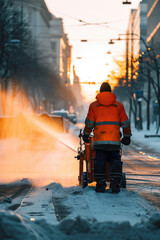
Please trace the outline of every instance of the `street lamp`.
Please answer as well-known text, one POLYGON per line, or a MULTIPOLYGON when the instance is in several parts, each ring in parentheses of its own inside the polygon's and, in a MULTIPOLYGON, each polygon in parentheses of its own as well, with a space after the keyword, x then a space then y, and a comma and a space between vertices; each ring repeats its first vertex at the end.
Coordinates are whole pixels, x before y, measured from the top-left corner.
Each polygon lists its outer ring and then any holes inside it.
POLYGON ((107 54, 111 54, 111 51, 107 51, 106 55, 107 54))
POLYGON ((124 2, 121 3, 126 5, 128 4, 131 4, 131 2, 127 0, 124 2))
POLYGON ((111 40, 107 43, 110 44, 115 44, 114 40, 115 41, 117 41, 124 40, 119 37, 115 39, 109 39, 111 40))
POLYGON ((116 43, 112 40, 114 39, 110 39, 111 40, 107 43, 111 45, 111 44, 115 44, 116 43))
POLYGON ((86 39, 82 39, 79 41, 84 42, 88 42, 88 40, 86 39))
MULTIPOLYGON (((141 40, 145 46, 148 52, 148 50, 150 50, 147 45, 145 40, 144 39, 144 38, 137 34, 132 32, 133 33, 119 34, 118 33, 118 38, 120 38, 120 36, 132 36, 131 40, 141 40), (137 39, 133 39, 133 36, 137 36, 139 38, 137 39)), ((129 40, 129 39, 128 38, 128 40, 129 40)))

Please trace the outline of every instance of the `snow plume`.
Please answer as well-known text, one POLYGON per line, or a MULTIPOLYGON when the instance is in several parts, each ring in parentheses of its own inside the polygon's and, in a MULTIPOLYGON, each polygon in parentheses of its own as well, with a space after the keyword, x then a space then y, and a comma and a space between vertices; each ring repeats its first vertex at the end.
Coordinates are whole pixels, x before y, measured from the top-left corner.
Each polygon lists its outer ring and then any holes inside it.
POLYGON ((26 177, 28 178, 41 177, 42 171, 40 173, 40 165, 37 170, 37 166, 46 158, 46 151, 53 151, 56 141, 36 126, 32 124, 32 122, 27 119, 25 115, 30 115, 30 118, 34 118, 34 116, 28 113, 21 112, 21 114, 11 118, 4 118, 0 120, 4 123, 3 127, 3 131, 1 132, 0 157, 0 165, 1 171, 0 182, 7 182, 26 177))
MULTIPOLYGON (((26 115, 26 117, 33 125, 34 126, 38 127, 40 131, 42 131, 48 136, 54 139, 60 143, 67 147, 74 152, 77 152, 77 145, 75 145, 75 142, 73 137, 66 136, 65 134, 61 134, 60 131, 59 126, 48 116, 44 114, 41 119, 34 117, 34 118, 29 115, 26 115)), ((64 124, 65 126, 65 123, 64 124)))
POLYGON ((3 116, 0 119, 0 167, 1 169, 0 182, 8 182, 17 180, 23 178, 31 178, 41 185, 45 185, 52 181, 60 182, 65 185, 73 184, 77 184, 78 167, 77 162, 74 158, 79 143, 75 141, 75 138, 66 133, 62 133, 62 129, 59 128, 59 124, 46 114, 39 115, 34 113, 29 101, 23 92, 19 93, 15 96, 12 94, 2 94, 0 91, 0 96, 3 104, 1 104, 0 109, 3 116))
POLYGON ((10 139, 0 140, 0 165, 1 171, 0 182, 8 182, 23 178, 30 178, 37 186, 37 184, 41 186, 48 184, 51 182, 60 182, 65 186, 76 185, 78 182, 78 161, 74 157, 75 153, 71 151, 67 148, 61 144, 53 140, 48 141, 47 143, 47 139, 36 138, 33 143, 29 141, 22 140, 15 138, 10 139))
POLYGON ((16 91, 9 91, 9 90, 6 92, 1 90, 0 93, 0 116, 15 116, 21 113, 22 112, 32 112, 33 110, 32 103, 31 105, 30 101, 27 96, 23 89, 19 89, 16 91))
POLYGON ((56 127, 50 117, 43 117, 27 112, 21 108, 21 104, 17 103, 17 107, 19 111, 17 116, 1 118, 0 129, 2 126, 2 131, 0 131, 0 167, 1 169, 0 182, 8 182, 23 178, 31 178, 37 185, 45 185, 52 181, 60 182, 64 185, 77 184, 78 168, 78 161, 75 160, 74 156, 76 155, 75 151, 78 146, 78 142, 68 134, 58 132, 56 127))
POLYGON ((90 240, 95 240, 99 239, 104 240, 108 239, 113 240, 122 240, 126 239, 133 240, 152 240, 159 239, 160 233, 160 215, 155 215, 151 217, 148 221, 132 226, 127 222, 118 223, 108 222, 98 223, 100 222, 95 222, 91 223, 79 217, 75 219, 66 219, 56 225, 53 225, 47 222, 43 219, 41 220, 33 221, 27 218, 23 218, 19 215, 11 212, 6 212, 2 211, 4 212, 0 212, 0 239, 5 240, 5 239, 24 240, 61 240, 79 240, 83 239, 90 240))

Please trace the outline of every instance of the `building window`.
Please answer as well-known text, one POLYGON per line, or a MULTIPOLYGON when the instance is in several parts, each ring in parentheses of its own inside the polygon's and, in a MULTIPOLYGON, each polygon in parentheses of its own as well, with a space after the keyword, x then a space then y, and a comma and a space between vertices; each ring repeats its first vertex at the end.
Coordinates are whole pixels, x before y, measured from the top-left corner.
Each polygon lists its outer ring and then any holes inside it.
POLYGON ((54 52, 56 52, 56 43, 57 42, 53 41, 51 43, 51 50, 54 52))

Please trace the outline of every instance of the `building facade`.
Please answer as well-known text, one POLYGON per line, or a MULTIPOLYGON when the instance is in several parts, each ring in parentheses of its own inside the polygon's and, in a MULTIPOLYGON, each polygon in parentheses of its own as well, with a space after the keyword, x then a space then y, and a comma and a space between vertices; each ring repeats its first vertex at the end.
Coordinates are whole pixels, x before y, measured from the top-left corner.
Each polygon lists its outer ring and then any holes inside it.
POLYGON ((150 74, 153 81, 151 85, 152 90, 151 93, 152 113, 152 121, 157 123, 157 127, 160 123, 160 117, 159 113, 160 101, 160 0, 147 0, 148 5, 147 18, 147 43, 150 48, 150 55, 149 64, 150 74), (152 57, 152 62, 151 60, 152 57))
POLYGON ((147 32, 147 0, 142 0, 139 4, 137 9, 131 9, 126 36, 127 40, 126 41, 126 83, 128 80, 128 85, 130 88, 130 98, 129 115, 130 121, 132 117, 131 111, 133 114, 133 120, 136 128, 141 129, 143 128, 142 123, 142 111, 143 113, 143 117, 145 116, 146 119, 146 114, 144 104, 142 104, 144 93, 146 90, 146 78, 143 73, 144 71, 143 65, 139 60, 140 56, 147 50, 146 42, 147 32))
POLYGON ((126 34, 127 37, 126 44, 127 51, 126 56, 128 53, 128 79, 131 84, 135 79, 139 85, 138 87, 143 85, 140 72, 141 72, 141 65, 140 65, 138 60, 140 55, 147 50, 146 48, 147 28, 147 0, 142 0, 139 4, 138 8, 136 9, 132 9, 130 13, 130 17, 129 19, 128 26, 126 34))
POLYGON ((32 37, 36 44, 37 44, 42 56, 41 55, 41 60, 45 63, 50 63, 50 53, 51 49, 50 44, 50 36, 49 38, 50 30, 50 22, 52 18, 52 16, 47 8, 46 3, 42 0, 12 0, 15 5, 20 9, 22 16, 22 17, 28 24, 29 29, 31 33, 32 37))
POLYGON ((63 20, 60 18, 56 18, 53 14, 52 17, 50 31, 51 46, 52 58, 53 63, 54 61, 53 67, 54 71, 58 73, 58 74, 66 85, 70 84, 71 76, 71 56, 72 56, 71 52, 72 48, 70 44, 69 45, 69 40, 67 34, 65 34, 63 26, 63 20))
POLYGON ((43 62, 61 78, 63 82, 69 84, 70 82, 71 57, 71 47, 69 44, 69 40, 67 36, 64 32, 63 26, 63 22, 61 18, 57 18, 52 14, 49 11, 46 5, 44 0, 12 0, 20 9, 24 18, 27 22, 33 38, 38 46, 41 53, 41 62, 43 62))
POLYGON ((158 0, 147 0, 148 4, 147 21, 147 42, 150 46, 154 45, 154 47, 155 47, 160 44, 160 1, 158 0))

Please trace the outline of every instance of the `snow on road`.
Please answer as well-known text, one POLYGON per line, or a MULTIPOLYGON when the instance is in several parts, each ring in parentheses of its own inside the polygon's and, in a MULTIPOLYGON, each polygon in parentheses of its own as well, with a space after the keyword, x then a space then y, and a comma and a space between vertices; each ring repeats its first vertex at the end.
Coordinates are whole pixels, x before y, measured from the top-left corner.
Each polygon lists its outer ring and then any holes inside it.
POLYGON ((108 188, 105 193, 96 193, 93 186, 83 189, 77 186, 69 187, 62 187, 61 184, 56 183, 52 183, 45 187, 34 187, 30 190, 26 196, 20 197, 15 198, 12 203, 8 203, 4 202, 0 205, 1 210, 13 209, 17 202, 18 208, 14 211, 24 217, 27 217, 33 221, 37 220, 44 219, 48 222, 54 224, 66 218, 74 219, 79 216, 91 222, 95 221, 101 222, 108 221, 117 222, 121 222, 128 221, 132 225, 147 219, 154 214, 160 212, 148 202, 137 194, 131 191, 127 191, 126 189, 121 189, 121 192, 118 194, 112 194, 108 188))
POLYGON ((56 217, 55 216, 54 207, 52 201, 52 190, 49 189, 44 187, 38 188, 32 188, 32 189, 23 200, 20 206, 15 212, 20 214, 22 216, 29 216, 32 221, 42 219, 46 219, 46 221, 53 223, 57 223, 56 217))
POLYGON ((150 213, 154 212, 150 205, 140 197, 134 193, 126 191, 126 190, 117 195, 107 193, 95 193, 92 188, 87 188, 83 190, 79 187, 64 188, 59 184, 53 183, 48 186, 48 190, 41 188, 36 189, 28 195, 28 200, 24 202, 16 214, 8 211, 0 212, 0 239, 3 240, 9 239, 18 240, 53 240, 79 240, 83 239, 88 240, 95 240, 99 239, 104 240, 108 239, 113 240, 160 240, 160 214, 150 217, 150 213), (63 210, 67 210, 68 216, 61 220, 59 224, 56 221, 50 211, 52 209, 46 209, 47 205, 51 199, 51 195, 55 203, 55 207, 60 209, 55 214, 64 214, 63 210), (34 211, 34 215, 29 211, 34 211), (56 206, 58 202, 60 206, 56 206), (43 206, 45 210, 43 211, 43 206))
POLYGON ((79 216, 88 220, 89 221, 93 221, 95 220, 99 222, 109 221, 116 222, 121 222, 128 221, 132 225, 133 225, 143 220, 147 220, 152 214, 160 212, 157 209, 150 205, 150 203, 144 199, 134 192, 128 191, 125 189, 121 189, 121 192, 118 194, 112 194, 108 188, 105 193, 96 193, 94 187, 88 187, 84 189, 80 187, 74 187, 64 188, 59 184, 52 184, 53 192, 53 202, 55 206, 56 212, 59 219, 63 219, 64 211, 61 217, 62 209, 67 211, 66 215, 70 218, 74 219, 79 216))
MULTIPOLYGON (((23 149, 22 144, 15 141, 13 146, 11 139, 8 144, 6 141, 2 141, 1 148, 2 148, 0 166, 3 171, 1 177, 4 182, 6 177, 15 180, 16 176, 20 178, 24 177, 31 178, 36 186, 25 196, 19 196, 13 199, 12 203, 4 203, 0 204, 0 235, 0 239, 27 240, 49 240, 53 239, 57 240, 74 239, 78 240, 83 239, 88 240, 101 239, 130 240, 134 239, 149 240, 160 240, 160 214, 151 218, 152 215, 159 212, 158 208, 153 207, 150 203, 136 193, 124 189, 118 194, 111 194, 108 188, 105 193, 96 193, 93 186, 83 189, 77 186, 78 165, 78 161, 74 159, 75 153, 60 143, 56 143, 53 149, 34 150, 23 149), (21 206, 13 212, 9 210, 16 204, 21 206), (61 184, 55 183, 56 182, 61 182, 61 184), (45 186, 46 183, 50 185, 45 186)), ((72 135, 63 135, 61 136, 61 140, 68 143, 74 150, 78 145, 78 139, 72 136, 75 130, 78 134, 78 129, 72 128, 72 135)))

